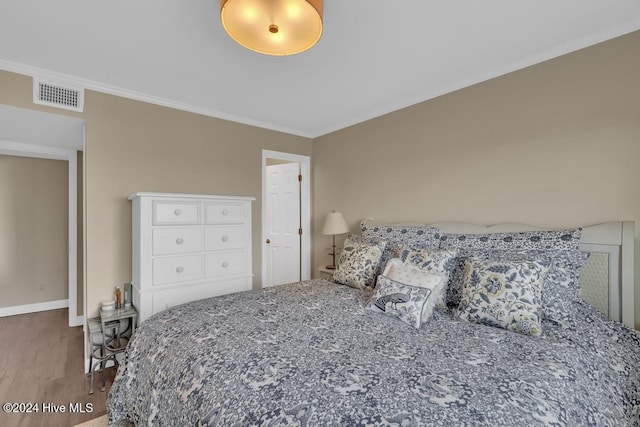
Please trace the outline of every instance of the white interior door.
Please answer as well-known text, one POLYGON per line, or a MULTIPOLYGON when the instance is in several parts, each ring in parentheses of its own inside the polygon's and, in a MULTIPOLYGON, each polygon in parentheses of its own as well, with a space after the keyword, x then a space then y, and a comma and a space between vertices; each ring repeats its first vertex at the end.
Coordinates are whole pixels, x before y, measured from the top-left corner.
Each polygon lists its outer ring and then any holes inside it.
POLYGON ((275 286, 300 280, 300 237, 299 233, 300 223, 300 184, 298 179, 299 163, 287 163, 278 165, 271 165, 266 167, 265 232, 265 240, 267 259, 267 272, 264 286, 275 286))

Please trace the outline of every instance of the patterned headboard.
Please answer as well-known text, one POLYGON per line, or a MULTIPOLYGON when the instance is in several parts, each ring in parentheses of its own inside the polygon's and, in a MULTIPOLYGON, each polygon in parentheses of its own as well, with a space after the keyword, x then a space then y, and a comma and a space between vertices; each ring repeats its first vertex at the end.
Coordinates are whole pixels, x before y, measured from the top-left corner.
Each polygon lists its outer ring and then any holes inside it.
MULTIPOLYGON (((590 257, 582 268, 581 273, 581 285, 583 298, 609 317, 634 329, 635 323, 634 290, 634 249, 635 225, 633 221, 611 222, 590 226, 583 227, 580 247, 582 251, 590 253, 590 257)), ((505 232, 516 232, 542 230, 542 228, 523 224, 499 224, 487 226, 461 222, 441 222, 429 224, 409 223, 388 223, 384 225, 427 225, 439 228, 447 233, 482 234, 505 232)), ((363 223, 372 222, 372 218, 366 218, 363 223)), ((377 225, 382 223, 373 222, 377 225)))

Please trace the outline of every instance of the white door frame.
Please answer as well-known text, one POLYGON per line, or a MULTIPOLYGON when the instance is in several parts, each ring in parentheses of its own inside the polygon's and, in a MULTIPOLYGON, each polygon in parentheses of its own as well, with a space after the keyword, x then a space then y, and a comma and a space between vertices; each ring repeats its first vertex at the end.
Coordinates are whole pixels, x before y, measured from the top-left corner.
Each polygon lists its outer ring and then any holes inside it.
POLYGON ((302 155, 266 150, 262 149, 262 194, 261 209, 262 237, 261 241, 262 267, 262 280, 265 280, 267 272, 267 259, 266 255, 267 247, 266 241, 265 210, 265 201, 267 196, 266 179, 266 173, 267 159, 275 159, 296 162, 300 164, 302 178, 301 193, 301 226, 303 231, 301 238, 301 254, 300 258, 301 264, 302 280, 309 280, 311 273, 310 269, 311 263, 311 208, 310 161, 310 157, 302 155))
POLYGON ((59 308, 63 305, 68 306, 69 320, 69 327, 84 325, 84 316, 77 316, 77 249, 76 245, 77 235, 77 151, 73 150, 40 145, 20 143, 0 140, 0 154, 7 155, 68 161, 68 247, 68 299, 65 305, 64 300, 56 301, 52 304, 44 303, 15 307, 15 314, 59 308))

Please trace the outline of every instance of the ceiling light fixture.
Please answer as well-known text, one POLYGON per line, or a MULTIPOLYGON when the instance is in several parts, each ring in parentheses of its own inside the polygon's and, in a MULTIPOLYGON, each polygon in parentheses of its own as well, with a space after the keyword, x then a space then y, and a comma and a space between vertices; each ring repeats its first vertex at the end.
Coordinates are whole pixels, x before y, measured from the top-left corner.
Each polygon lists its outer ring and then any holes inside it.
POLYGON ((251 50, 268 55, 293 55, 307 50, 316 44, 322 35, 323 23, 323 0, 220 0, 221 14, 221 21, 226 31, 237 43, 251 50))

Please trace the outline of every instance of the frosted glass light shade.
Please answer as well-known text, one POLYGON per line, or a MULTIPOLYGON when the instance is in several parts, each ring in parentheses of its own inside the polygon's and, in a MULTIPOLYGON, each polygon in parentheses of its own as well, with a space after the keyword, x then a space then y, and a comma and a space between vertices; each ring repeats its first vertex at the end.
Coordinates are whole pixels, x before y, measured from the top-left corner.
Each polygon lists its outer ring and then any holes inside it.
POLYGON ((322 34, 323 0, 220 0, 221 14, 221 21, 226 31, 236 42, 249 49, 261 53, 271 55, 291 55, 307 50, 317 43, 322 34))
POLYGON ((334 211, 328 214, 326 219, 322 230, 322 234, 326 235, 330 235, 343 234, 348 232, 349 228, 342 214, 334 211))

